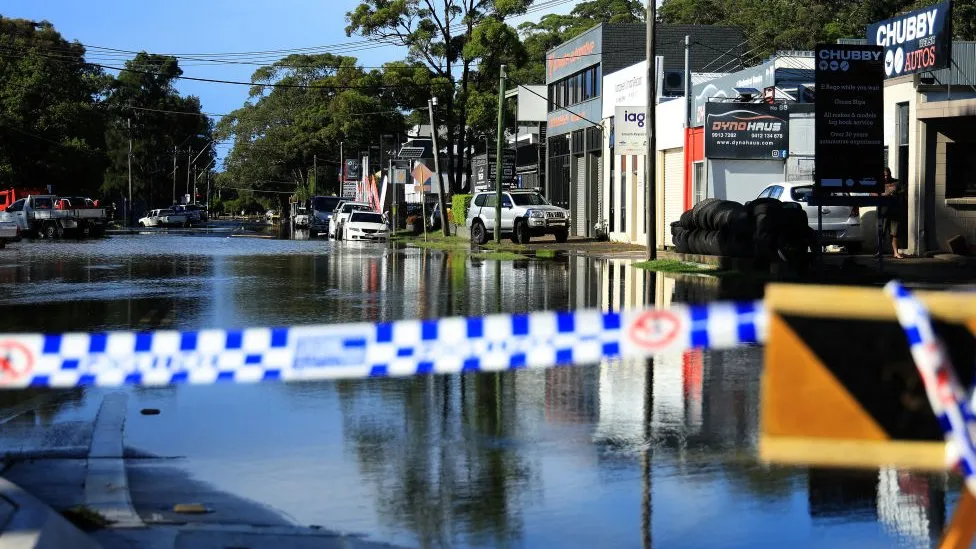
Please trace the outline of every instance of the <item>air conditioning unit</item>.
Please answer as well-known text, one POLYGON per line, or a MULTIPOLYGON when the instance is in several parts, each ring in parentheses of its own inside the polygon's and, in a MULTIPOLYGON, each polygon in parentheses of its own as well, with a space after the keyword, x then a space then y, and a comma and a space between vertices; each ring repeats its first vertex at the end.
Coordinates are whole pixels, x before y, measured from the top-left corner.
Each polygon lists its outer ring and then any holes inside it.
POLYGON ((684 95, 684 71, 680 69, 663 70, 663 82, 661 95, 667 97, 675 97, 684 95))

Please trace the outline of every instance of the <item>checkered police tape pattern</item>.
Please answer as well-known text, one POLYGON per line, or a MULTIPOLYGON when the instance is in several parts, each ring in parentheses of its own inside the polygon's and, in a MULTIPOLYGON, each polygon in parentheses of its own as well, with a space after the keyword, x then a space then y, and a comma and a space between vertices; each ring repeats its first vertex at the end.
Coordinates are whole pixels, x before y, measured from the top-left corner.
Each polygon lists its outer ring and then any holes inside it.
POLYGON ((606 313, 592 310, 390 322, 230 330, 39 334, 0 334, 0 388, 194 384, 370 378, 470 372, 484 372, 593 363, 607 359, 648 357, 654 354, 698 348, 718 349, 765 342, 767 320, 761 302, 742 302, 606 313))
POLYGON ((927 310, 922 302, 916 298, 898 282, 892 281, 884 289, 893 300, 899 322, 906 334, 912 355, 924 384, 928 400, 943 432, 947 445, 946 463, 950 467, 959 467, 964 476, 966 487, 976 496, 976 444, 972 435, 976 430, 976 417, 973 413, 973 404, 967 401, 967 395, 957 376, 944 344, 935 333, 927 310))

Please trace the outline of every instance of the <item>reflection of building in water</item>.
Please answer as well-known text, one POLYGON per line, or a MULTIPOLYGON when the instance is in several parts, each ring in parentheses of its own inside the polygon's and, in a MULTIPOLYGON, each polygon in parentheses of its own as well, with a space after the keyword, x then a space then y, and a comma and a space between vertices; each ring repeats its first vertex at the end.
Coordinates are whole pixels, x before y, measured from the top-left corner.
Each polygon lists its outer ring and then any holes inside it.
POLYGON ((929 547, 931 536, 936 535, 943 530, 945 519, 944 485, 940 478, 898 470, 893 468, 882 468, 879 473, 877 487, 877 508, 879 521, 891 531, 906 541, 916 542, 917 547, 929 547))
POLYGON ((599 370, 591 367, 569 367, 550 369, 546 371, 545 396, 545 417, 548 422, 583 423, 595 423, 598 417, 599 405, 599 370))
POLYGON ((815 519, 832 518, 860 518, 866 520, 874 520, 877 514, 877 474, 872 471, 858 471, 810 469, 808 473, 808 499, 810 516, 815 519))
POLYGON ((639 359, 628 359, 616 361, 606 361, 599 366, 599 420, 596 428, 595 439, 599 442, 611 442, 617 444, 641 444, 645 438, 645 415, 646 361, 639 359))

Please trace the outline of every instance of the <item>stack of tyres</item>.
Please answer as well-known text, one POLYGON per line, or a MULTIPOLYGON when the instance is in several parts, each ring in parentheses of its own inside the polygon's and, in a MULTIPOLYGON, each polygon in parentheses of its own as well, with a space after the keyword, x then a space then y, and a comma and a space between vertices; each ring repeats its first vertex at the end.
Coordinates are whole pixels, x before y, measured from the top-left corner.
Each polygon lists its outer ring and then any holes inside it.
POLYGON ((706 199, 698 204, 691 210, 684 213, 681 218, 672 228, 673 241, 678 252, 731 257, 750 257, 752 253, 750 240, 752 225, 748 213, 742 205, 735 202, 716 199, 706 199))

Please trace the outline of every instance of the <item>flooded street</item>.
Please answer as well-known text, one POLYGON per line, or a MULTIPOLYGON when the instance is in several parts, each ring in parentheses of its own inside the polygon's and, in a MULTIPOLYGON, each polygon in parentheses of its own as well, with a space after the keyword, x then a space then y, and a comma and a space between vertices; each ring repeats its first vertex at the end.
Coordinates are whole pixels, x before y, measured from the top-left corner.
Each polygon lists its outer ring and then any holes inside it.
MULTIPOLYGON (((756 461, 762 349, 751 349, 656 356, 651 363, 627 361, 536 371, 328 383, 191 386, 123 389, 130 395, 124 445, 144 458, 128 470, 137 507, 141 492, 168 489, 143 481, 145 467, 165 467, 219 493, 256 502, 296 523, 366 534, 371 539, 413 547, 930 547, 956 498, 943 477, 894 471, 827 471, 763 466, 756 461)), ((703 278, 677 278, 636 270, 627 261, 566 255, 552 260, 486 261, 440 251, 314 241, 158 234, 122 236, 97 241, 20 243, 0 252, 0 329, 5 332, 275 326, 586 308, 612 310, 645 304, 759 297, 757 287, 703 278)), ((76 428, 97 408, 104 391, 91 388, 61 393, 32 392, 1 394, 0 433, 8 450, 76 428), (40 411, 17 415, 18 411, 38 404, 40 411)))

